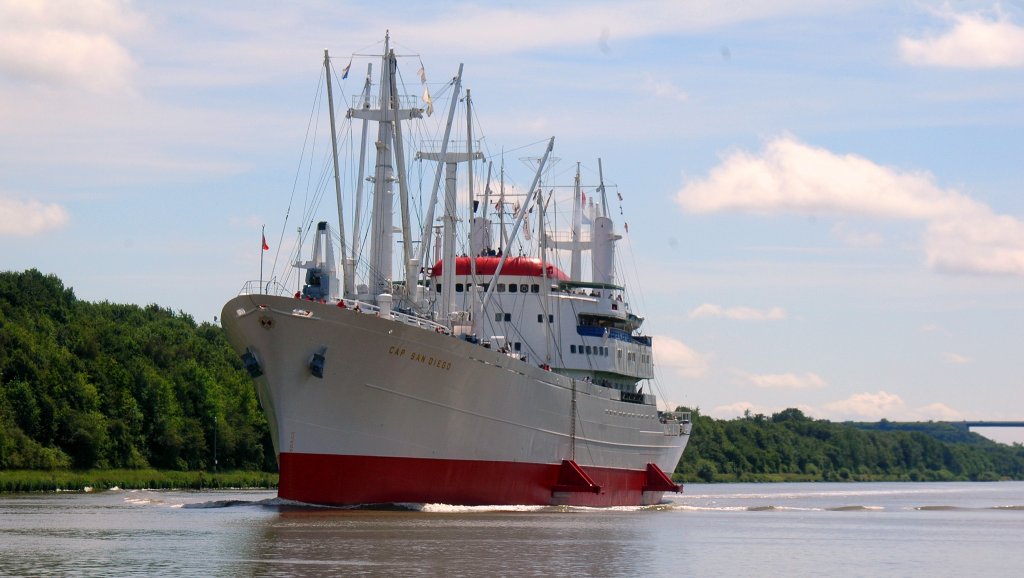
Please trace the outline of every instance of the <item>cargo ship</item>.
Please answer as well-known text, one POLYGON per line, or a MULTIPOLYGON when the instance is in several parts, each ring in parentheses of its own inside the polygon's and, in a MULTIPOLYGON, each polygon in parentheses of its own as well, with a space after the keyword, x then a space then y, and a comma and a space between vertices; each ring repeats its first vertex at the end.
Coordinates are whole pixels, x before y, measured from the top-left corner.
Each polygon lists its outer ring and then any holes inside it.
POLYGON ((515 189, 476 183, 486 159, 472 133, 471 91, 462 91, 462 68, 442 89, 451 100, 442 140, 413 153, 408 130, 432 111, 433 102, 421 65, 422 99, 399 94, 398 58, 386 37, 376 77, 370 60, 363 89, 344 116, 350 134, 363 136, 350 153, 360 159, 352 191, 342 191, 331 81, 347 77, 352 60, 341 75, 335 74, 325 51, 325 80, 330 108, 333 180, 338 206, 337 225, 322 220, 308 230, 312 243, 306 260, 301 245, 289 266, 302 275, 293 292, 274 280, 251 282, 222 308, 222 326, 254 383, 271 432, 280 471, 279 497, 300 502, 336 506, 410 503, 613 506, 654 504, 682 488, 671 479, 690 436, 690 414, 657 408, 652 338, 640 331, 644 320, 632 310, 629 290, 616 278, 616 244, 621 238, 609 213, 602 168, 588 198, 578 167, 573 182, 558 189, 570 198, 566 232, 557 230, 552 214, 554 186, 542 186, 555 140, 547 140, 528 187, 515 189), (432 166, 433 188, 425 207, 413 210, 407 165, 411 160, 432 166), (465 107, 465 139, 451 137, 457 105, 465 107), (374 187, 363 212, 363 182, 374 187), (376 141, 367 146, 369 126, 377 130, 376 141), (350 213, 351 237, 345 233, 346 213, 350 213), (459 166, 469 177, 459 186, 459 166))

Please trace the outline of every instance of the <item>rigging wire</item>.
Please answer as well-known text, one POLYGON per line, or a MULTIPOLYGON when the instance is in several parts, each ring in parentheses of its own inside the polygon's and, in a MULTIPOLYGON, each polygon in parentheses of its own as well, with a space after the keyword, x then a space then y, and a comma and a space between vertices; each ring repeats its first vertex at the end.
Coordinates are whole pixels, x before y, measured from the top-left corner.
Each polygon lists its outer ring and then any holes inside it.
POLYGON ((271 267, 270 275, 271 279, 276 278, 274 274, 281 254, 281 250, 284 245, 284 238, 295 197, 303 164, 302 160, 305 156, 307 147, 309 146, 310 133, 314 124, 314 120, 317 116, 317 102, 319 101, 323 79, 323 75, 318 74, 318 82, 314 98, 314 102, 311 108, 307 126, 306 134, 300 154, 300 160, 297 167, 287 206, 284 220, 278 240, 273 261, 271 267))

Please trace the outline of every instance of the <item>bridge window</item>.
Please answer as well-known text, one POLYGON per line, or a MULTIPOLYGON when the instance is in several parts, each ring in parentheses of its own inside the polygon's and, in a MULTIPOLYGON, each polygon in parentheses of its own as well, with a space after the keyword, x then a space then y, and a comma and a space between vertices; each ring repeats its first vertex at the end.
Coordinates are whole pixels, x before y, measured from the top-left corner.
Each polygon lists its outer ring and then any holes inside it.
POLYGON ((571 344, 570 347, 570 353, 575 354, 576 352, 576 346, 575 344, 571 344))
POLYGON ((499 313, 495 313, 495 322, 500 322, 502 319, 502 315, 499 311, 499 313))
POLYGON ((587 355, 591 355, 592 351, 592 347, 589 345, 588 344, 585 348, 586 351, 585 351, 587 355))
POLYGON ((457 283, 455 286, 455 291, 458 292, 463 292, 464 290, 464 285, 461 283, 457 283))
POLYGON ((529 288, 528 284, 520 284, 519 288, 520 292, 525 293, 529 292, 529 288))
POLYGON ((437 284, 436 286, 436 290, 439 294, 442 290, 442 286, 441 284, 437 284))
POLYGON ((506 288, 505 284, 501 283, 499 283, 498 285, 497 283, 496 291, 499 292, 505 292, 506 288))
POLYGON ((504 321, 506 322, 510 322, 511 320, 511 314, 509 313, 505 313, 504 316, 504 321))
POLYGON ((537 284, 532 284, 530 288, 530 291, 533 293, 539 293, 539 285, 537 284))
POLYGON ((510 284, 508 287, 508 291, 511 293, 516 293, 519 287, 515 284, 510 284))
POLYGON ((522 350, 522 343, 520 342, 514 342, 514 351, 519 352, 522 350))

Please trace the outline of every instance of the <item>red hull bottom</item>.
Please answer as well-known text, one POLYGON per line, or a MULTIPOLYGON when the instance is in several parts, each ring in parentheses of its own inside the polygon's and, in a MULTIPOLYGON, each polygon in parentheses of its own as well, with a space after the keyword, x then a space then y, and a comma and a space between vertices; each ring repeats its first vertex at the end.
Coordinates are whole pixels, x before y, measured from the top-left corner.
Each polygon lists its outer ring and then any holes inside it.
POLYGON ((652 463, 646 471, 591 467, 582 468, 569 461, 559 464, 540 464, 486 461, 281 453, 279 457, 280 471, 279 494, 281 498, 312 504, 340 505, 400 503, 440 503, 456 505, 548 505, 615 506, 649 505, 660 502, 665 491, 678 491, 652 463))

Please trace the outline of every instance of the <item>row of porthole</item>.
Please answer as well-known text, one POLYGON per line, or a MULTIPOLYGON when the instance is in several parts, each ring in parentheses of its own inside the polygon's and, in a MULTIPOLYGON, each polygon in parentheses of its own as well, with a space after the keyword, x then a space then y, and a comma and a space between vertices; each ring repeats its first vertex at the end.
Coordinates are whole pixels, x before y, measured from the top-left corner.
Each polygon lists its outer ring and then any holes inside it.
MULTIPOLYGON (((650 355, 644 354, 640 354, 639 357, 641 363, 646 364, 650 363, 651 359, 650 355)), ((627 361, 631 362, 635 362, 637 359, 637 352, 627 352, 627 361)))
MULTIPOLYGON (((496 292, 502 293, 506 292, 511 293, 539 293, 539 284, 507 284, 499 283, 496 288, 496 292)), ((455 283, 455 293, 465 292, 468 287, 472 287, 472 284, 455 283)), ((485 291, 489 288, 487 283, 477 284, 483 290, 485 291)), ((442 284, 436 284, 436 290, 439 294, 442 290, 442 284)))
POLYGON ((607 409, 606 408, 605 413, 611 415, 616 415, 626 417, 643 418, 648 419, 652 419, 655 417, 652 415, 638 414, 618 411, 607 409))
POLYGON ((579 345, 571 344, 570 347, 570 353, 575 354, 596 355, 608 357, 609 353, 609 348, 604 346, 579 345))
MULTIPOLYGON (((609 354, 609 348, 602 346, 578 345, 570 344, 570 354, 597 355, 607 357, 609 354)), ((628 352, 627 357, 629 362, 635 362, 637 354, 633 352, 628 352)), ((650 363, 650 356, 641 354, 641 363, 646 364, 650 363)), ((622 351, 618 350, 620 361, 622 351)))

